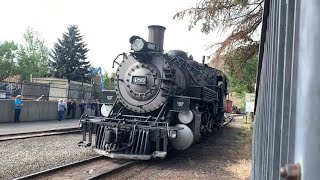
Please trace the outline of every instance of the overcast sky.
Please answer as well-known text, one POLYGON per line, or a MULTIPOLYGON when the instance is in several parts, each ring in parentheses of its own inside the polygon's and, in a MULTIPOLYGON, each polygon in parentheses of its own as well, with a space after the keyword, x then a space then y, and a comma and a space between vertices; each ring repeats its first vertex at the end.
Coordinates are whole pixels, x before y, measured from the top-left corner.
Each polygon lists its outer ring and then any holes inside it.
POLYGON ((205 51, 207 46, 222 39, 215 34, 204 35, 197 29, 188 31, 189 20, 188 16, 185 20, 173 20, 173 15, 177 12, 195 5, 196 0, 115 0, 111 1, 107 0, 6 0, 2 0, 0 8, 1 25, 0 30, 0 41, 11 40, 21 44, 23 39, 23 34, 29 26, 38 31, 46 40, 47 46, 51 49, 55 41, 62 36, 62 33, 66 31, 69 24, 74 24, 78 25, 81 33, 90 50, 88 53, 88 59, 93 66, 100 67, 104 70, 111 71, 116 71, 111 68, 113 59, 121 52, 130 52, 129 38, 133 35, 138 35, 148 40, 148 25, 161 25, 166 27, 164 43, 164 50, 179 49, 186 51, 192 54, 197 61, 201 62, 202 55, 208 55, 212 52, 205 51))

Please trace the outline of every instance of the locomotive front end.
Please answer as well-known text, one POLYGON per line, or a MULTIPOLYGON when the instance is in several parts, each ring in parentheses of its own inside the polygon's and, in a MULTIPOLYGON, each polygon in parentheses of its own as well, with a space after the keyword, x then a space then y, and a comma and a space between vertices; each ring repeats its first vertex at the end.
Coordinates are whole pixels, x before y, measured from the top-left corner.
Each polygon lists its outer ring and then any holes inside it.
POLYGON ((149 26, 149 40, 146 41, 137 36, 133 36, 129 39, 133 52, 128 55, 124 55, 122 61, 118 63, 118 67, 114 81, 115 90, 107 91, 103 91, 103 101, 104 105, 102 108, 105 117, 101 118, 93 117, 87 117, 81 121, 83 132, 83 141, 78 144, 82 146, 89 146, 93 145, 94 150, 103 155, 113 158, 138 159, 145 160, 155 157, 159 157, 163 158, 166 156, 169 139, 177 137, 177 130, 182 129, 181 127, 171 127, 169 122, 166 118, 170 114, 167 109, 170 92, 173 83, 172 76, 169 64, 163 54, 163 39, 165 27, 160 26, 149 26))
POLYGON ((168 140, 171 138, 176 138, 176 131, 182 128, 176 127, 171 127, 167 124, 163 122, 157 122, 155 118, 144 116, 140 116, 120 115, 119 117, 111 118, 104 120, 91 119, 89 118, 81 122, 83 130, 83 141, 78 145, 89 146, 94 142, 93 147, 96 152, 103 155, 113 158, 133 159, 146 160, 157 157, 164 158, 167 154, 168 140))
POLYGON ((223 118, 223 86, 224 82, 222 77, 218 71, 203 64, 200 64, 187 56, 184 51, 174 50, 163 53, 164 32, 165 28, 161 26, 149 26, 149 36, 147 41, 138 36, 132 36, 129 41, 133 52, 120 54, 124 57, 121 62, 114 61, 118 66, 114 80, 114 90, 109 90, 103 91, 102 101, 103 105, 101 111, 104 117, 94 117, 86 116, 80 120, 83 131, 83 140, 79 142, 79 146, 92 147, 97 153, 113 158, 134 159, 147 160, 153 158, 166 158, 169 146, 178 150, 184 150, 188 148, 196 142, 199 142, 201 136, 210 133, 215 128, 221 125, 223 118))

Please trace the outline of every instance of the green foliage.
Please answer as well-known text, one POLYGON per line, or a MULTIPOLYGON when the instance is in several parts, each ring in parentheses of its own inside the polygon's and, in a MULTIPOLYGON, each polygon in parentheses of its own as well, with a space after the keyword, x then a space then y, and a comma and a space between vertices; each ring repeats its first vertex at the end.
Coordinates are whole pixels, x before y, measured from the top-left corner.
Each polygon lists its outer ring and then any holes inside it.
POLYGON ((241 128, 241 131, 239 133, 240 138, 244 140, 248 140, 250 142, 252 141, 253 127, 253 123, 249 124, 243 124, 241 128))
MULTIPOLYGON (((242 46, 238 48, 237 49, 226 56, 226 66, 228 70, 227 75, 228 73, 230 88, 231 92, 235 92, 239 95, 243 97, 245 92, 252 93, 254 92, 255 85, 256 79, 256 73, 257 69, 258 57, 257 53, 250 58, 246 57, 244 58, 248 58, 244 61, 243 52, 245 51, 249 52, 248 51, 251 47, 246 46, 242 46)), ((255 52, 254 50, 252 53, 255 52)))
POLYGON ((243 140, 249 142, 251 147, 250 149, 250 151, 252 147, 252 143, 253 131, 254 125, 253 123, 249 124, 245 124, 244 121, 241 128, 241 130, 238 134, 241 140, 243 140))
POLYGON ((94 99, 101 99, 102 97, 102 93, 101 86, 97 84, 93 84, 93 87, 91 92, 93 100, 94 99))
MULTIPOLYGON (((114 90, 114 86, 113 79, 114 78, 116 74, 114 73, 113 72, 110 76, 109 73, 106 71, 104 71, 103 76, 103 81, 105 88, 105 90, 114 90)), ((98 99, 96 98, 101 99, 102 97, 101 85, 99 84, 93 84, 93 90, 92 92, 93 98, 98 99)), ((94 76, 98 75, 98 68, 96 68, 96 71, 92 71, 94 75, 94 76), (94 72, 95 72, 97 72, 95 73, 94 72)))
POLYGON ((29 78, 31 73, 34 77, 42 77, 47 75, 49 71, 49 53, 48 49, 45 45, 45 40, 41 37, 39 33, 31 28, 28 28, 25 33, 24 36, 24 41, 25 41, 24 45, 20 45, 18 52, 18 61, 17 59, 18 66, 18 71, 17 73, 21 76, 22 80, 25 80, 29 78))
POLYGON ((110 90, 114 89, 114 85, 113 80, 114 79, 116 74, 114 73, 113 72, 110 76, 109 73, 106 71, 105 70, 103 77, 103 79, 105 87, 106 90, 110 90))
POLYGON ((16 67, 17 69, 15 62, 17 55, 18 45, 13 42, 14 41, 9 42, 5 41, 6 42, 0 43, 0 81, 4 80, 6 78, 16 74, 16 67))
MULTIPOLYGON (((223 35, 227 35, 227 38, 222 42, 214 44, 213 46, 218 46, 211 64, 222 64, 221 62, 226 60, 225 56, 226 56, 240 46, 249 46, 257 47, 258 42, 255 40, 254 36, 258 29, 258 28, 262 21, 262 14, 263 10, 262 5, 265 0, 198 0, 194 7, 186 9, 175 14, 173 19, 184 19, 187 15, 190 19, 189 29, 195 28, 194 27, 199 24, 202 32, 207 34, 213 31, 218 31, 223 35)), ((258 52, 258 48, 251 48, 255 52, 249 51, 243 51, 244 56, 240 59, 244 62, 258 52)))
POLYGON ((90 51, 86 48, 87 44, 83 40, 77 25, 71 25, 67 27, 67 32, 63 33, 62 39, 58 39, 58 42, 54 43, 54 48, 51 55, 52 59, 51 63, 52 73, 53 76, 59 78, 65 78, 69 80, 79 81, 84 82, 90 82, 91 79, 89 75, 90 68, 90 62, 86 61, 87 57, 87 52, 90 51))

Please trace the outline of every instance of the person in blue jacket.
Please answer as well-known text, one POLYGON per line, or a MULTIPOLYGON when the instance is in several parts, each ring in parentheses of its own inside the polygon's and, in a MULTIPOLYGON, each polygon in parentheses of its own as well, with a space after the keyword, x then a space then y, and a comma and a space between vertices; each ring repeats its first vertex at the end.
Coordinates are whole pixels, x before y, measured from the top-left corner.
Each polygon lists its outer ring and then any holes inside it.
POLYGON ((20 121, 19 117, 20 117, 21 110, 23 105, 22 97, 21 95, 17 95, 15 99, 15 114, 14 121, 15 123, 19 123, 20 121))

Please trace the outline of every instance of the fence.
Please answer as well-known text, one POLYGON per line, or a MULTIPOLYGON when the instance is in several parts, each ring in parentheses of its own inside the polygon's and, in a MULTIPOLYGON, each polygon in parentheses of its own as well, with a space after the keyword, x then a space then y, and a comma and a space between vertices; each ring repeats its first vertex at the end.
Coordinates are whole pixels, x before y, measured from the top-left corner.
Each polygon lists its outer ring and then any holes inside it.
MULTIPOLYGON (((58 119, 57 106, 57 102, 43 101, 28 101, 27 100, 23 101, 24 105, 21 112, 20 121, 24 122, 27 121, 35 121, 52 120, 56 120, 58 119)), ((12 100, 2 99, 4 100, 0 100, 0 115, 1 113, 0 123, 7 122, 14 122, 14 101, 12 100)), ((76 111, 76 118, 79 118, 80 116, 79 108, 77 106, 76 111)))
POLYGON ((319 119, 320 115, 319 107, 320 103, 320 80, 317 79, 320 65, 320 21, 314 17, 320 17, 320 1, 312 0, 264 0, 264 8, 257 78, 257 83, 254 130, 253 139, 253 150, 252 179, 260 180, 267 179, 281 179, 281 176, 290 179, 309 179, 307 180, 319 179, 320 175, 319 169, 320 165, 320 143, 319 139, 320 135, 320 123, 319 119))
MULTIPOLYGON (((10 99, 20 94, 22 95, 24 99, 37 99, 42 96, 41 100, 51 100, 55 101, 58 99, 74 99, 78 100, 85 99, 85 100, 92 99, 101 99, 102 95, 101 86, 93 84, 94 85, 84 85, 73 83, 66 84, 48 83, 34 83, 6 82, 2 81, 0 84, 0 99, 10 99)), ((112 89, 112 84, 107 85, 108 89, 112 89)))

